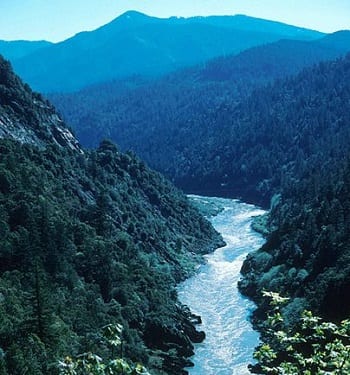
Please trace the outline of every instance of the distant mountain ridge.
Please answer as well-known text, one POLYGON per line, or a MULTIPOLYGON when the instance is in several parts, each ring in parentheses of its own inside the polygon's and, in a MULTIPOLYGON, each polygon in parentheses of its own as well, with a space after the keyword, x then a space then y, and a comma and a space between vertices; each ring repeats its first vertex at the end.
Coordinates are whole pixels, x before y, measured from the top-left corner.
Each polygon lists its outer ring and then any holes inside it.
MULTIPOLYGON (((87 88, 77 93, 49 96, 75 130, 80 141, 86 146, 95 147, 100 139, 107 138, 113 139, 123 150, 132 149, 154 168, 164 173, 186 191, 207 194, 244 196, 248 200, 259 199, 267 199, 264 203, 268 205, 269 197, 257 192, 256 180, 251 185, 238 178, 230 176, 231 171, 237 167, 230 164, 229 152, 233 154, 234 147, 229 143, 235 144, 238 136, 229 126, 236 117, 235 108, 248 97, 255 95, 262 86, 272 85, 275 79, 283 80, 320 61, 332 60, 345 54, 350 47, 350 32, 341 32, 312 42, 283 40, 268 45, 255 47, 234 56, 217 58, 204 65, 175 72, 157 81, 138 86, 137 81, 129 82, 131 89, 126 89, 127 82, 117 82, 87 88)), ((249 117, 253 109, 249 108, 244 116, 249 117)))
POLYGON ((237 14, 233 16, 227 15, 220 16, 216 15, 208 16, 198 16, 187 18, 175 18, 184 22, 194 22, 209 24, 215 26, 226 27, 244 31, 266 32, 267 29, 269 32, 282 35, 286 38, 290 37, 295 38, 296 33, 304 39, 315 39, 315 36, 321 37, 324 33, 318 32, 318 31, 287 24, 277 21, 269 20, 250 16, 242 14, 237 14))
POLYGON ((48 47, 54 43, 46 41, 28 41, 24 40, 10 41, 0 40, 0 54, 10 60, 21 58, 34 52, 42 48, 48 47))
POLYGON ((26 82, 41 92, 73 91, 91 84, 129 76, 136 74, 152 76, 158 76, 182 67, 198 64, 218 56, 233 54, 254 46, 276 41, 283 38, 310 40, 322 37, 322 33, 269 21, 243 16, 224 16, 160 19, 132 11, 120 16, 108 24, 90 32, 82 32, 67 40, 41 49, 19 59, 11 59, 16 70, 26 82))

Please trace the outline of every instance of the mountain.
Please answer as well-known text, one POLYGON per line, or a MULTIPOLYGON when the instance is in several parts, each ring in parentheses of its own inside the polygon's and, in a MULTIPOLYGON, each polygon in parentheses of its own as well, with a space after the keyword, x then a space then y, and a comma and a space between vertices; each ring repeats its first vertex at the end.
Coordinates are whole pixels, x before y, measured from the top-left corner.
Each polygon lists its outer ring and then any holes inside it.
POLYGON ((146 84, 136 80, 129 83, 125 81, 93 86, 76 93, 49 96, 72 125, 82 143, 90 147, 95 147, 99 139, 106 137, 113 139, 123 150, 132 149, 144 159, 154 168, 163 172, 177 184, 187 191, 205 194, 213 194, 243 197, 261 204, 269 204, 271 190, 263 192, 258 186, 264 178, 259 179, 260 174, 254 169, 249 177, 239 169, 245 164, 240 158, 240 154, 246 152, 241 144, 244 133, 240 124, 244 122, 250 138, 256 139, 254 126, 259 118, 259 106, 252 105, 237 115, 238 109, 247 101, 253 101, 257 95, 270 96, 271 87, 261 91, 261 87, 272 84, 276 79, 282 80, 317 62, 342 56, 350 47, 350 32, 341 32, 313 42, 283 40, 263 46, 255 47, 233 56, 216 58, 203 66, 178 71, 158 81, 146 84))
POLYGON ((129 361, 141 361, 154 374, 186 374, 183 368, 191 363, 187 358, 193 354, 193 343, 203 340, 204 334, 196 331, 193 322, 197 319, 177 299, 176 284, 192 273, 204 253, 222 244, 222 240, 210 225, 189 202, 186 197, 159 174, 151 170, 132 154, 122 154, 112 142, 105 141, 94 151, 83 150, 49 103, 33 91, 13 73, 8 62, 0 58, 0 284, 0 373, 5 374, 21 375, 24 369, 29 374, 58 374, 59 360, 82 353, 93 352, 106 358, 113 358, 116 353, 103 342, 101 330, 105 325, 118 323, 123 326, 122 343, 123 357, 129 361))
POLYGON ((322 36, 322 33, 312 30, 294 26, 275 21, 252 17, 239 14, 234 16, 211 16, 203 17, 177 18, 173 18, 185 23, 190 22, 203 23, 215 26, 231 28, 242 31, 252 31, 262 33, 267 32, 280 35, 285 38, 308 40, 316 39, 322 36))
MULTIPOLYGON (((262 290, 272 290, 290 298, 283 311, 291 327, 303 309, 315 311, 323 317, 338 322, 349 317, 350 307, 349 300, 343 297, 350 293, 350 271, 349 267, 350 245, 349 239, 350 221, 349 211, 350 197, 350 162, 349 144, 350 138, 348 113, 350 102, 350 54, 345 58, 322 64, 306 71, 294 78, 270 88, 270 93, 262 90, 253 107, 259 108, 253 131, 248 131, 241 146, 246 157, 242 158, 247 174, 261 173, 266 176, 261 182, 261 188, 278 187, 277 194, 273 197, 269 222, 271 231, 264 246, 258 251, 249 255, 243 265, 243 279, 240 284, 241 290, 256 301, 259 307, 254 320, 263 330, 268 307, 262 297, 262 290)), ((243 110, 251 109, 250 105, 243 110)))
MULTIPOLYGON (((244 199, 270 207, 268 222, 269 233, 265 246, 248 256, 242 268, 243 278, 240 284, 241 291, 257 303, 258 309, 254 315, 255 325, 267 336, 265 321, 269 307, 261 293, 265 290, 276 292, 290 299, 282 311, 291 326, 304 309, 310 309, 325 318, 338 322, 349 317, 350 311, 349 300, 343 297, 350 293, 350 235, 350 155, 349 151, 350 135, 349 117, 350 105, 350 54, 333 60, 320 62, 295 74, 256 86, 241 82, 237 70, 240 65, 223 67, 222 72, 210 68, 204 71, 198 70, 196 77, 186 70, 186 79, 195 86, 192 92, 189 83, 179 85, 182 74, 178 73, 158 86, 140 87, 138 95, 133 94, 116 104, 121 111, 115 118, 140 136, 137 146, 141 148, 142 142, 151 150, 153 162, 169 170, 169 174, 178 177, 177 182, 188 189, 201 189, 219 194, 242 195, 244 199), (120 114, 128 113, 122 105, 135 108, 133 122, 120 114), (153 119, 142 125, 145 133, 141 133, 141 118, 153 119), (226 76, 231 89, 224 91, 226 76), (164 103, 158 92, 163 92, 164 103)), ((285 65, 293 55, 296 61, 304 61, 305 49, 298 60, 298 49, 292 49, 289 40, 284 51, 290 51, 285 60, 279 55, 264 55, 260 47, 233 57, 231 61, 244 62, 243 57, 258 52, 255 60, 260 62, 262 83, 266 66, 271 67, 271 74, 280 74, 274 60, 281 63, 285 75, 285 65), (262 63, 270 56, 271 66, 262 63)), ((250 77, 259 76, 259 72, 242 63, 240 69, 250 77)), ((319 51, 326 39, 309 46, 309 51, 319 51)), ((340 35, 342 45, 347 33, 337 33, 331 37, 333 44, 340 35)), ((279 51, 283 41, 268 47, 268 51, 279 51)), ((120 126, 119 133, 127 132, 120 126)), ((92 118, 85 116, 86 124, 92 118)))
POLYGON ((13 73, 9 62, 1 58, 0 61, 0 138, 10 138, 23 143, 32 144, 40 148, 44 148, 48 142, 78 151, 82 152, 77 140, 59 117, 52 105, 39 94, 33 93, 29 86, 25 84, 13 73))
POLYGON ((320 39, 319 42, 321 44, 332 46, 338 49, 347 50, 349 49, 349 30, 343 30, 330 34, 329 34, 323 38, 320 39))
POLYGON ((24 80, 36 89, 42 92, 72 91, 93 84, 134 75, 158 76, 185 66, 195 65, 217 56, 237 53, 252 46, 259 45, 285 38, 307 40, 320 38, 324 35, 318 32, 281 24, 276 22, 238 16, 197 17, 185 19, 179 18, 160 19, 132 11, 125 13, 108 24, 94 31, 81 33, 67 40, 37 51, 21 59, 12 60, 14 66, 24 80))
POLYGON ((0 55, 2 55, 9 60, 13 60, 21 58, 34 52, 42 48, 52 45, 52 43, 45 41, 26 41, 22 40, 16 41, 8 41, 0 40, 0 55))

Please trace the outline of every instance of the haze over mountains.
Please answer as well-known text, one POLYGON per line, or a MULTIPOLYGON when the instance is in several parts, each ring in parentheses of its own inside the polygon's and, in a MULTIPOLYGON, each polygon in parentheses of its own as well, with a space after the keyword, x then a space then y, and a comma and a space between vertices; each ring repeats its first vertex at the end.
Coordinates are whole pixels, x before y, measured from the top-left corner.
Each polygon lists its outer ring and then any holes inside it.
MULTIPOLYGON (((147 161, 151 166, 164 173, 185 190, 213 194, 235 194, 250 199, 256 192, 256 188, 231 175, 236 161, 234 157, 224 169, 225 160, 229 160, 228 152, 242 135, 230 128, 234 122, 237 106, 255 93, 258 88, 268 84, 272 84, 274 80, 286 78, 315 63, 341 56, 350 49, 350 32, 344 31, 325 36, 318 40, 307 42, 303 41, 285 40, 252 48, 230 57, 222 57, 209 61, 204 65, 178 71, 154 82, 146 84, 135 80, 96 85, 76 93, 49 96, 75 130, 83 144, 90 147, 95 147, 99 139, 106 137, 113 139, 125 150, 131 149, 147 161)), ((245 116, 249 117, 253 112, 251 108, 245 116)), ((270 86, 265 95, 273 88, 270 86)))
POLYGON ((243 268, 244 276, 240 289, 255 300, 260 308, 256 318, 263 319, 266 308, 260 295, 263 289, 281 291, 292 298, 287 311, 310 308, 329 318, 343 319, 350 314, 350 304, 340 296, 349 294, 349 271, 346 265, 349 254, 349 154, 350 133, 348 120, 350 87, 349 71, 350 31, 340 31, 311 41, 281 40, 248 49, 236 55, 219 57, 204 64, 184 69, 152 82, 146 83, 136 79, 111 82, 86 88, 76 93, 52 96, 53 100, 74 126, 84 143, 94 147, 94 140, 106 136, 139 153, 151 165, 165 173, 187 191, 234 196, 272 207, 269 223, 272 232, 262 250, 248 257, 243 268))
POLYGON ((222 243, 219 236, 179 190, 133 154, 121 152, 107 137, 120 144, 123 150, 130 148, 186 190, 240 198, 272 208, 264 227, 268 242, 263 248, 248 257, 244 265, 240 289, 257 302, 259 309, 255 317, 261 323, 266 317, 266 305, 261 297, 261 290, 277 291, 291 297, 283 311, 289 318, 306 308, 338 321, 349 317, 350 269, 350 121, 350 31, 342 31, 329 35, 245 16, 156 19, 136 12, 128 12, 95 32, 82 33, 64 42, 42 47, 42 42, 1 44, 26 80, 45 91, 83 89, 78 92, 50 95, 84 144, 95 148, 91 150, 83 149, 50 103, 18 78, 6 61, 0 58, 0 300, 0 373, 19 375, 26 369, 34 375, 58 374, 57 362, 69 353, 97 351, 113 359, 115 353, 102 343, 97 327, 114 322, 123 323, 123 355, 130 361, 142 361, 157 375, 185 375, 193 349, 192 341, 201 341, 204 336, 193 328, 195 317, 177 303, 176 283, 188 276, 203 253, 222 243))
POLYGON ((19 59, 11 59, 14 67, 24 80, 37 90, 44 92, 71 91, 91 84, 134 75, 158 76, 182 67, 198 64, 214 57, 236 53, 253 46, 275 41, 284 38, 307 40, 319 38, 324 34, 318 32, 274 22, 239 15, 235 16, 222 16, 162 19, 148 16, 134 11, 130 11, 120 16, 108 24, 92 32, 82 32, 67 40, 33 52, 19 59))
POLYGON ((26 41, 22 40, 18 41, 6 41, 0 40, 0 54, 4 56, 10 60, 14 60, 28 55, 39 49, 52 45, 52 43, 45 41, 26 41))

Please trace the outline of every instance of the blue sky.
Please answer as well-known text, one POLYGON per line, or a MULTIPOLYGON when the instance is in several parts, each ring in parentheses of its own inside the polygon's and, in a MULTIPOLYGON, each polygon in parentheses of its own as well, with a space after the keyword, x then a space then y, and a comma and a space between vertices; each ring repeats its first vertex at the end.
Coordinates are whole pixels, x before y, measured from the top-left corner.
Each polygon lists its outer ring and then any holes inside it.
POLYGON ((274 20, 327 32, 331 32, 342 29, 350 29, 350 0, 0 0, 0 39, 9 40, 25 39, 30 40, 40 40, 44 39, 56 42, 67 38, 81 31, 92 30, 110 21, 125 11, 133 9, 151 15, 160 17, 205 15, 242 14, 274 20))

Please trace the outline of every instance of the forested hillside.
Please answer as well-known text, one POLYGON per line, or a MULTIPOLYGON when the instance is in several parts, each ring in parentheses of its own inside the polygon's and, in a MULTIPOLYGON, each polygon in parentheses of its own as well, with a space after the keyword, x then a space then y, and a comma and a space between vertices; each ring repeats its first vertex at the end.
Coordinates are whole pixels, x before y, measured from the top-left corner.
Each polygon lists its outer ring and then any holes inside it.
MULTIPOLYGON (((350 303, 345 297, 350 292, 348 259, 350 246, 349 239, 350 221, 349 212, 350 156, 349 152, 350 136, 349 118, 350 108, 350 54, 343 58, 318 64, 286 79, 281 79, 264 87, 255 87, 239 100, 233 101, 231 95, 217 107, 198 99, 198 107, 202 104, 202 118, 189 119, 185 126, 169 134, 162 133, 160 127, 148 138, 148 144, 155 149, 163 142, 164 146, 157 161, 176 160, 172 165, 175 169, 168 169, 169 174, 177 177, 177 181, 188 188, 199 186, 219 192, 221 188, 226 190, 233 196, 239 194, 248 199, 269 205, 271 196, 270 234, 264 247, 259 251, 249 256, 242 269, 244 277, 240 285, 242 291, 258 302, 257 321, 264 318, 267 307, 262 298, 262 290, 277 291, 292 299, 284 309, 287 318, 291 324, 303 309, 310 308, 325 317, 335 320, 340 320, 350 315, 350 303)), ((173 110, 177 115, 179 107, 174 105, 173 110)), ((150 95, 144 95, 143 100, 149 100, 150 95)), ((183 89, 183 97, 189 98, 183 89)), ((185 124, 184 117, 180 123, 185 124)))
MULTIPOLYGON (((272 167, 274 177, 265 183, 278 186, 279 194, 273 198, 270 224, 274 229, 261 250, 249 256, 243 267, 244 279, 240 286, 244 292, 260 302, 262 289, 278 291, 284 295, 292 297, 292 301, 286 308, 287 314, 291 320, 305 307, 310 308, 331 319, 339 320, 350 316, 350 305, 348 299, 350 274, 348 264, 350 245, 349 241, 350 219, 349 215, 350 185, 350 155, 349 151, 350 131, 348 114, 350 109, 350 55, 335 62, 324 63, 313 69, 304 72, 295 79, 274 86, 270 93, 276 104, 270 106, 268 96, 260 96, 260 108, 266 108, 258 114, 264 121, 260 122, 261 134, 258 138, 276 159, 276 163, 261 157, 267 153, 259 147, 251 150, 260 160, 261 168, 267 165, 272 167), (271 131, 267 137, 267 128, 271 131), (278 87, 283 90, 274 91, 278 87)), ((260 305, 263 313, 266 306, 260 305)))
POLYGON ((12 72, 8 63, 1 59, 0 64, 0 252, 0 373, 4 375, 35 374, 58 374, 58 361, 66 356, 91 351, 105 358, 117 355, 101 341, 101 328, 107 324, 123 324, 122 354, 128 361, 141 361, 155 374, 182 374, 193 348, 191 341, 201 341, 204 335, 195 331, 191 314, 177 300, 176 283, 190 274, 203 253, 211 250, 222 242, 220 237, 184 196, 159 174, 150 170, 132 154, 122 154, 111 142, 103 141, 95 151, 83 151, 54 111, 53 107, 20 81, 12 72))
MULTIPOLYGON (((328 36, 319 41, 307 42, 285 40, 248 50, 236 56, 221 58, 209 62, 203 67, 197 67, 175 73, 157 82, 146 84, 139 80, 118 82, 92 87, 73 94, 50 97, 74 128, 83 144, 94 147, 98 139, 109 137, 118 143, 122 149, 133 149, 153 167, 163 172, 185 190, 199 193, 239 196, 262 203, 268 203, 274 186, 278 185, 279 174, 274 174, 275 164, 279 166, 296 157, 287 149, 295 140, 288 137, 290 132, 299 132, 293 125, 281 126, 281 138, 287 144, 275 152, 280 156, 271 158, 269 139, 272 135, 268 127, 277 121, 280 125, 285 112, 279 113, 278 106, 285 105, 283 96, 289 96, 289 86, 305 86, 300 94, 293 88, 293 95, 307 96, 307 83, 303 82, 309 73, 304 73, 294 81, 281 80, 316 62, 340 56, 349 48, 350 32, 340 32, 328 36), (280 83, 271 84, 276 79, 281 79, 280 83), (258 89, 269 83, 269 88, 258 89)), ((302 123, 306 108, 302 103, 296 105, 291 98, 294 113, 285 106, 288 116, 297 116, 302 123)), ((279 147, 280 141, 272 141, 274 147, 279 147)))
POLYGON ((34 88, 42 92, 67 92, 79 89, 91 84, 105 82, 113 79, 129 77, 137 74, 154 77, 188 66, 203 63, 211 58, 239 52, 248 48, 286 38, 301 40, 311 40, 321 38, 324 34, 318 32, 284 24, 245 16, 227 16, 182 18, 178 17, 164 18, 151 17, 135 11, 130 11, 121 15, 106 25, 90 32, 82 32, 64 41, 39 50, 21 58, 11 60, 20 76, 34 88))

